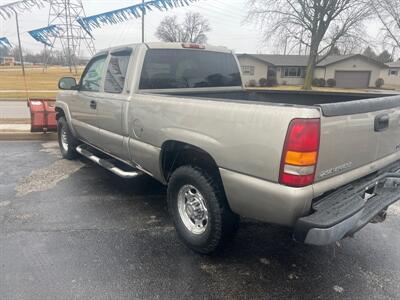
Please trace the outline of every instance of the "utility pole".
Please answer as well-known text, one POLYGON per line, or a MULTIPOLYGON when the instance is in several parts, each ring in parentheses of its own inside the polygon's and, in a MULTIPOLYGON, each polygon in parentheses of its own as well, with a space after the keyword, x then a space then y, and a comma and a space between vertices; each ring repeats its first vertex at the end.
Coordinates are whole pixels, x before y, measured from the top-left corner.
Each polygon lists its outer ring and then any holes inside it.
POLYGON ((66 52, 68 57, 67 57, 69 68, 70 73, 72 73, 72 63, 71 58, 70 39, 70 35, 69 30, 70 30, 69 26, 70 22, 69 5, 69 0, 65 0, 64 5, 65 5, 64 10, 65 8, 65 22, 66 26, 67 46, 66 52))
POLYGON ((144 43, 145 39, 145 32, 144 34, 145 27, 144 29, 145 25, 145 16, 144 1, 146 0, 142 0, 142 43, 144 43))
POLYGON ((17 30, 17 32, 19 47, 20 61, 22 69, 23 76, 25 77, 25 72, 24 61, 22 51, 21 41, 20 36, 19 23, 18 19, 18 15, 15 11, 16 24, 17 30))

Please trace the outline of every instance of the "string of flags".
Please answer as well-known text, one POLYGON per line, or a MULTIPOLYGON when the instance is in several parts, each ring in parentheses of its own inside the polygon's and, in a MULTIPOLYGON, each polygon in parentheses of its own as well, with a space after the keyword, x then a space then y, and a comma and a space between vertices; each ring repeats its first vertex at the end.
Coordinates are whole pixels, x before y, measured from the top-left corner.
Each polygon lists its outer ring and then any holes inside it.
POLYGON ((54 25, 53 25, 45 27, 29 31, 28 32, 35 40, 47 46, 53 47, 52 46, 52 39, 56 38, 59 34, 61 29, 58 26, 54 25))
POLYGON ((90 31, 96 28, 99 28, 104 25, 111 25, 123 22, 133 18, 139 18, 148 11, 152 11, 154 8, 163 11, 179 7, 187 6, 194 2, 196 2, 199 0, 152 0, 146 2, 123 8, 87 17, 78 19, 77 21, 81 26, 84 30, 90 33, 90 31))
POLYGON ((2 5, 0 5, 0 16, 5 20, 11 18, 15 13, 19 13, 24 11, 26 10, 30 10, 35 7, 39 8, 43 8, 45 2, 49 2, 49 0, 21 0, 2 5))
POLYGON ((8 39, 5 37, 0 37, 0 47, 2 47, 11 48, 12 46, 8 39))
MULTIPOLYGON (((92 37, 91 31, 96 28, 100 28, 104 25, 111 25, 124 22, 134 18, 139 18, 154 9, 161 11, 166 11, 170 9, 187 6, 200 0, 151 0, 146 2, 123 8, 82 18, 76 20, 83 29, 92 37)), ((14 13, 29 10, 35 7, 42 8, 45 3, 52 2, 49 0, 21 0, 0 6, 0 16, 4 19, 10 18, 14 13)), ((45 27, 36 29, 28 32, 35 40, 45 45, 52 47, 54 39, 62 32, 62 28, 55 25, 45 27)), ((0 38, 0 45, 7 45, 11 46, 7 38, 0 38)))

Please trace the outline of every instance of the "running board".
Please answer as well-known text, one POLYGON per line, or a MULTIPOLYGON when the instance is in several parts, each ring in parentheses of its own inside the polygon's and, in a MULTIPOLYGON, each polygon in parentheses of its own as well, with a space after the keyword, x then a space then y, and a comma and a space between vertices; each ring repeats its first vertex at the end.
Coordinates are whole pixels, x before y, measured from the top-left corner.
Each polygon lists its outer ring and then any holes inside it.
POLYGON ((83 148, 81 144, 80 146, 77 146, 76 151, 87 158, 111 172, 123 178, 130 179, 128 178, 133 178, 143 174, 141 171, 125 171, 117 167, 112 163, 108 160, 99 158, 88 150, 83 148))

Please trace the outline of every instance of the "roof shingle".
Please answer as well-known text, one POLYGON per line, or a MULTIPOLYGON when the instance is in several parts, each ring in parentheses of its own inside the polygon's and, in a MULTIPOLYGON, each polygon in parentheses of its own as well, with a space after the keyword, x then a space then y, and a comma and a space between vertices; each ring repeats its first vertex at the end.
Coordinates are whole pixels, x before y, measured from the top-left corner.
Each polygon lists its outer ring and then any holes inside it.
POLYGON ((387 63, 388 66, 392 68, 400 68, 400 61, 397 61, 393 62, 387 63))
MULTIPOLYGON (((253 57, 270 64, 277 66, 291 66, 304 67, 308 65, 308 56, 304 55, 282 55, 260 54, 239 54, 238 57, 245 55, 253 57)), ((365 58, 377 64, 384 65, 379 62, 359 54, 353 55, 333 55, 327 57, 316 66, 320 67, 324 67, 356 56, 360 56, 365 58)))

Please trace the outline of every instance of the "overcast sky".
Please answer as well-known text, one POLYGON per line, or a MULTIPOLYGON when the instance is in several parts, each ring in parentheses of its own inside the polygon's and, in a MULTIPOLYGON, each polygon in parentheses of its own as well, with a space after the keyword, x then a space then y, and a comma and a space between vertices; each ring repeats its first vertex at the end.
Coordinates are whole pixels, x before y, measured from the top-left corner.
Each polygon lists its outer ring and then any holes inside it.
MULTIPOLYGON (((181 19, 187 11, 199 12, 209 20, 212 30, 208 35, 209 38, 208 43, 216 45, 224 45, 234 50, 238 53, 263 53, 274 52, 272 46, 262 42, 260 31, 255 25, 245 22, 247 11, 246 4, 247 0, 201 0, 187 7, 172 9, 167 12, 160 12, 155 10, 147 15, 145 24, 146 42, 157 41, 154 32, 160 21, 164 16, 177 14, 181 19)), ((107 25, 99 29, 95 29, 93 33, 95 37, 95 45, 97 50, 113 46, 130 43, 137 43, 141 41, 141 19, 133 19, 117 25, 107 25)), ((30 12, 26 12, 20 15, 20 28, 23 47, 32 51, 37 52, 43 49, 43 46, 30 37, 27 31, 38 28, 47 26, 47 18, 49 7, 45 6, 42 10, 35 9, 30 12)), ((141 0, 82 0, 87 16, 104 12, 136 4, 141 2, 141 0)), ((7 37, 14 45, 18 44, 16 32, 15 19, 4 21, 0 17, 0 37, 7 37)), ((368 33, 373 37, 377 35, 377 24, 371 24, 368 28, 368 33)), ((0 0, 0 4, 6 4, 16 0, 0 0)))

